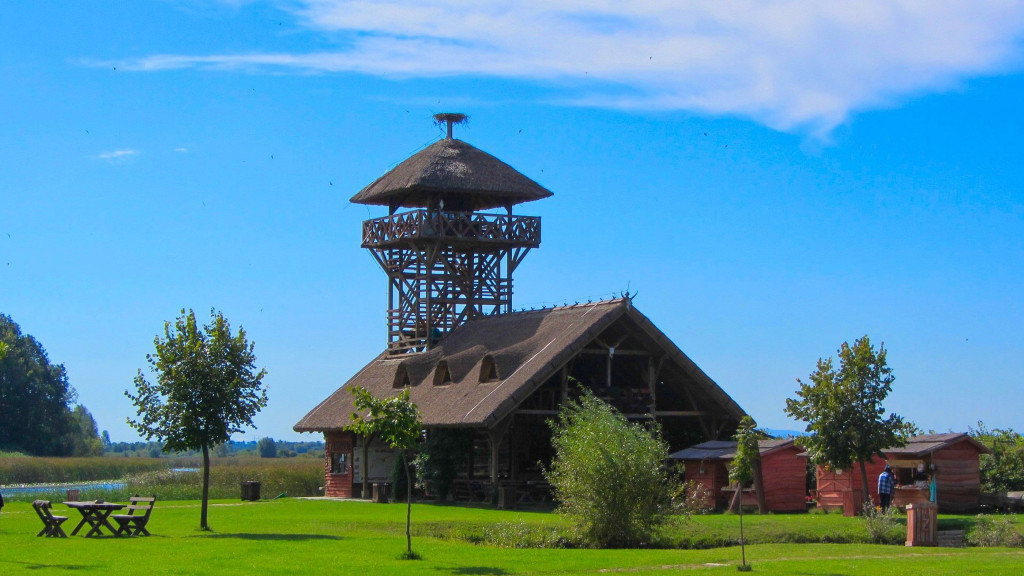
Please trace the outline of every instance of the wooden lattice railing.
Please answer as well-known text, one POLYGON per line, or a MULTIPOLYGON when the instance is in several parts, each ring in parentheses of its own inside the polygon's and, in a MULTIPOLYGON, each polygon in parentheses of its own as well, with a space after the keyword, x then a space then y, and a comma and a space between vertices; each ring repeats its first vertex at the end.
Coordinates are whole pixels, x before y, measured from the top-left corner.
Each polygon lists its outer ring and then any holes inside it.
POLYGON ((538 247, 540 243, 540 218, 536 217, 429 210, 413 210, 375 219, 364 221, 362 247, 367 248, 381 247, 411 240, 437 239, 446 241, 538 247))

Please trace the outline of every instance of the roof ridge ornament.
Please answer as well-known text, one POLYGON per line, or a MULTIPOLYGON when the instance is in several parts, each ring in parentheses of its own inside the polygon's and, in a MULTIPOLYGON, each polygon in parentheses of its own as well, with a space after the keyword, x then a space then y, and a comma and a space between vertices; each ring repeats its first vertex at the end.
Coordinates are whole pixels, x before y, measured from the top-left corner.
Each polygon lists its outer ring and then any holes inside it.
POLYGON ((453 124, 462 124, 466 123, 468 116, 462 113, 438 113, 433 116, 436 124, 447 123, 447 131, 446 140, 453 140, 452 131, 453 124))

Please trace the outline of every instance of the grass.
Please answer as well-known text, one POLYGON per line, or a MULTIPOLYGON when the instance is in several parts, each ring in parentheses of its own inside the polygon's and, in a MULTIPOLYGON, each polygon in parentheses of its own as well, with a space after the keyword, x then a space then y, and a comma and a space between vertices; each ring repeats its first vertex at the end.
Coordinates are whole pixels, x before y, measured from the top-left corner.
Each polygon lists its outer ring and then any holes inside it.
MULTIPOLYGON (((151 538, 46 539, 34 537, 41 524, 27 503, 10 503, 0 515, 0 574, 78 573, 83 574, 144 573, 148 576, 166 574, 295 574, 299 573, 476 575, 643 573, 662 574, 684 569, 689 573, 733 573, 739 563, 739 548, 732 547, 692 550, 663 549, 607 550, 501 548, 471 543, 457 535, 505 523, 557 527, 562 520, 550 513, 503 511, 472 507, 415 504, 413 509, 414 547, 421 560, 399 560, 404 548, 404 505, 289 499, 259 502, 215 501, 210 511, 211 532, 198 531, 199 503, 192 501, 158 501, 150 523, 151 538)), ((747 558, 756 574, 939 574, 1017 574, 1024 559, 1024 550, 1005 548, 931 549, 865 544, 782 544, 747 545, 747 558)), ((751 536, 763 537, 791 528, 801 535, 820 530, 852 534, 862 528, 860 520, 833 515, 751 516, 751 536)), ((687 529, 724 534, 735 529, 736 517, 719 515, 696 518, 687 529)), ((69 525, 78 520, 77 513, 68 509, 69 525)), ((65 509, 57 503, 56 514, 65 509)))

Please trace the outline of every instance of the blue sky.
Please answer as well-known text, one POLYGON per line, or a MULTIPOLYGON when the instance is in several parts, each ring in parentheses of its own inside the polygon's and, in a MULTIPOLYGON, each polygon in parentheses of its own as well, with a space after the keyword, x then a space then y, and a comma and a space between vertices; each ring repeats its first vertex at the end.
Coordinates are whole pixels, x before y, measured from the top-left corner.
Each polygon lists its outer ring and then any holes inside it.
POLYGON ((400 161, 442 136, 430 119, 435 112, 460 111, 472 117, 455 135, 495 155, 555 192, 554 198, 520 206, 518 213, 543 217, 544 241, 516 272, 515 306, 551 305, 637 292, 636 305, 764 427, 798 428, 783 415, 784 402, 824 355, 865 334, 886 345, 897 382, 887 405, 925 429, 962 430, 982 419, 989 426, 1022 428, 1018 408, 1024 404, 1024 175, 1021 170, 1024 8, 1020 2, 687 2, 530 2, 469 5, 459 2, 345 2, 336 0, 65 2, 38 1, 7 6, 0 46, 0 309, 43 343, 53 361, 64 363, 81 400, 115 440, 134 440, 125 396, 162 326, 183 308, 218 309, 247 331, 268 374, 270 403, 243 438, 302 438, 290 426, 385 346, 386 278, 359 245, 360 222, 382 211, 348 203, 350 196, 400 161))

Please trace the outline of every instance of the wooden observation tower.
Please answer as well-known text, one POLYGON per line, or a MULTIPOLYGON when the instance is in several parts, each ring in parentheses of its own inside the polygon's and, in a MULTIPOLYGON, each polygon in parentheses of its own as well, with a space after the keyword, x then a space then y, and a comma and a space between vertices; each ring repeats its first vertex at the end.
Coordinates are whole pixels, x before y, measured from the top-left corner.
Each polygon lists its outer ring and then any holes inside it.
POLYGON ((424 351, 457 326, 474 317, 512 312, 512 274, 531 248, 539 246, 541 238, 540 217, 512 215, 513 205, 549 197, 552 193, 502 161, 452 136, 452 125, 465 121, 465 114, 449 113, 434 115, 435 121, 447 123, 447 136, 409 158, 352 197, 353 203, 388 206, 388 216, 362 222, 362 247, 367 248, 388 276, 388 353, 395 354, 424 351))

